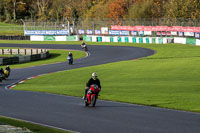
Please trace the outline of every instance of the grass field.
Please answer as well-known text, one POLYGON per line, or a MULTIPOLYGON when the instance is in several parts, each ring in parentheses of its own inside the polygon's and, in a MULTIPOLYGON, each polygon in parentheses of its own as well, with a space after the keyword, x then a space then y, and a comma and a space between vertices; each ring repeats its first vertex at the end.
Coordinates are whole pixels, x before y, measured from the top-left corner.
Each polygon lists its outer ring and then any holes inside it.
MULTIPOLYGON (((200 71, 199 67, 200 63, 200 54, 199 56, 200 47, 188 45, 169 44, 165 45, 153 44, 139 44, 117 43, 111 43, 111 45, 116 45, 133 46, 149 48, 153 49, 157 52, 155 55, 143 58, 139 60, 132 60, 106 64, 102 65, 83 68, 61 72, 54 73, 42 76, 28 81, 15 87, 14 89, 21 90, 36 91, 60 94, 81 97, 83 96, 85 84, 90 77, 92 72, 96 71, 99 75, 102 85, 101 99, 124 102, 167 108, 190 111, 200 112, 200 103, 197 101, 200 101, 200 84, 199 80, 200 75, 200 71), (50 79, 55 79, 50 81, 49 83, 50 79)), ((107 43, 94 43, 100 45, 104 45, 107 43)), ((80 41, 75 43, 80 44, 80 41)))
POLYGON ((13 24, 9 24, 1 22, 0 23, 0 35, 24 35, 24 31, 22 23, 21 25, 13 24))
MULTIPOLYGON (((1 116, 0 117, 0 122, 5 124, 10 125, 17 127, 21 127, 21 128, 25 127, 32 131, 32 132, 37 133, 70 133, 66 131, 65 131, 52 128, 39 125, 30 123, 28 122, 21 121, 14 119, 9 118, 1 116)), ((7 131, 10 133, 12 132, 7 131)))

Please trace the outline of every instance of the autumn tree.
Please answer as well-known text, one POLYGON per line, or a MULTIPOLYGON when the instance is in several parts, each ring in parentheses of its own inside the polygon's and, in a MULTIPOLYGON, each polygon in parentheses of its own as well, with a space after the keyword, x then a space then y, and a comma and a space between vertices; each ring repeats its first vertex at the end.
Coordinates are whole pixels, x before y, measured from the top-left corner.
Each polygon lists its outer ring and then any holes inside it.
POLYGON ((0 5, 0 21, 1 21, 5 19, 4 13, 5 14, 4 10, 5 12, 4 6, 4 2, 5 1, 1 0, 0 5))
POLYGON ((185 21, 185 18, 189 18, 194 19, 189 22, 191 23, 190 26, 192 24, 194 20, 196 20, 200 18, 200 1, 198 0, 178 0, 180 1, 173 0, 169 0, 169 2, 167 3, 165 8, 167 9, 166 12, 165 17, 168 18, 174 18, 175 20, 180 19, 182 20, 180 21, 185 21))
POLYGON ((53 1, 54 0, 37 0, 36 4, 37 4, 38 9, 38 13, 37 16, 38 14, 38 19, 43 21, 48 19, 49 13, 48 15, 49 8, 51 5, 53 1))
POLYGON ((64 0, 55 0, 52 2, 52 6, 51 6, 49 11, 49 15, 52 20, 56 20, 57 22, 63 19, 65 18, 63 18, 63 14, 65 11, 65 7, 68 3, 68 1, 64 0))
POLYGON ((121 18, 125 18, 127 14, 128 10, 128 0, 115 0, 109 4, 109 12, 108 17, 110 18, 118 24, 121 24, 121 18))
POLYGON ((164 17, 165 14, 167 9, 163 6, 167 4, 169 0, 153 0, 152 2, 152 6, 151 10, 152 16, 150 17, 155 18, 160 18, 164 17))
POLYGON ((131 18, 151 18, 152 14, 151 9, 153 8, 152 4, 153 6, 153 0, 138 0, 134 2, 130 7, 128 11, 128 17, 131 18))

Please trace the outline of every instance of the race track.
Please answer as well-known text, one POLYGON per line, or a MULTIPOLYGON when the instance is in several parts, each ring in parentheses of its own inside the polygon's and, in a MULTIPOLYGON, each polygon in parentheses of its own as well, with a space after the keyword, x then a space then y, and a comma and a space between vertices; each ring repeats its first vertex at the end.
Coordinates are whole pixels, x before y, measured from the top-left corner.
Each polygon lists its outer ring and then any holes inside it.
MULTIPOLYGON (((142 106, 131 104, 121 103, 108 101, 98 100, 97 104, 95 108, 83 106, 83 100, 80 98, 68 96, 63 96, 44 93, 23 91, 11 90, 5 88, 14 83, 23 79, 41 74, 84 67, 108 63, 126 60, 136 59, 154 54, 154 51, 148 49, 133 47, 107 46, 102 46, 89 46, 90 57, 75 60, 73 65, 68 65, 67 62, 20 69, 13 69, 10 77, 0 85, 0 115, 6 116, 41 124, 76 132, 87 133, 200 133, 200 114, 188 112, 172 110, 152 107, 142 106)), ((80 45, 51 45, 11 44, 0 44, 0 47, 16 47, 37 48, 60 49, 68 49, 81 50, 80 45)))

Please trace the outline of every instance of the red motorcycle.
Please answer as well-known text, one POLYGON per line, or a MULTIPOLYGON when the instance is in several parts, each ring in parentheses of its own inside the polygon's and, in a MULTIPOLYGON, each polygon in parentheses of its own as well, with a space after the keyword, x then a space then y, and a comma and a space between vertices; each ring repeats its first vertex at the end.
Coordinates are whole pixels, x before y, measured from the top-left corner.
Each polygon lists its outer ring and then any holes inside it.
POLYGON ((87 92, 85 102, 85 106, 89 106, 90 104, 94 107, 95 107, 96 101, 98 97, 98 93, 100 92, 100 87, 99 89, 98 85, 94 84, 93 86, 92 84, 90 88, 87 92))

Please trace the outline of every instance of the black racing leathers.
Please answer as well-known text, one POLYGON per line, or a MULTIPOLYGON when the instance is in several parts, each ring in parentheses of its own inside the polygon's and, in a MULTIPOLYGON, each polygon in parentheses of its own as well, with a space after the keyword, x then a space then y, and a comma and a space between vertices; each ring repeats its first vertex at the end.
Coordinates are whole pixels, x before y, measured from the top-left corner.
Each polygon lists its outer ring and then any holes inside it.
POLYGON ((90 86, 94 84, 98 85, 101 90, 100 80, 98 79, 94 80, 93 78, 90 78, 88 82, 86 84, 85 93, 84 100, 86 97, 87 91, 89 90, 90 86))
POLYGON ((86 86, 90 88, 91 85, 95 84, 99 86, 101 89, 100 80, 98 79, 94 80, 93 78, 90 78, 86 85, 86 86))

